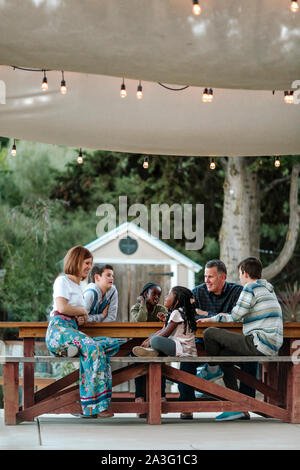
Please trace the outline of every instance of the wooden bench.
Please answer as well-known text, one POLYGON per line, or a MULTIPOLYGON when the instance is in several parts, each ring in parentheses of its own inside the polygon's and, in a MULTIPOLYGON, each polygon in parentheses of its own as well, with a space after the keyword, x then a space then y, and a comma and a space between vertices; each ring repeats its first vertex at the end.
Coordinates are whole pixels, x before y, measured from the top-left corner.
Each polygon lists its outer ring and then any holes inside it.
MULTIPOLYGON (((111 362, 123 363, 128 365, 113 372, 113 387, 141 375, 146 375, 147 390, 146 401, 142 403, 136 403, 132 397, 122 400, 118 398, 112 399, 111 409, 115 413, 146 413, 148 424, 161 424, 161 413, 244 411, 251 411, 263 416, 275 418, 288 422, 300 422, 300 410, 298 393, 300 382, 300 365, 294 361, 293 356, 213 357, 135 357, 110 357, 111 362), (257 362, 274 366, 285 365, 286 374, 284 382, 280 386, 275 388, 246 374, 236 367, 237 377, 263 393, 267 401, 261 401, 179 370, 169 364, 180 362, 214 363, 231 362, 235 363, 248 362, 257 362), (211 397, 188 402, 169 399, 165 402, 161 402, 161 380, 162 376, 176 383, 182 382, 193 387, 197 390, 203 392, 211 397), (298 389, 291 387, 293 383, 298 383, 298 389)), ((47 413, 82 413, 78 385, 73 385, 79 378, 79 369, 34 393, 34 403, 30 406, 25 408, 19 407, 19 363, 32 364, 42 362, 68 362, 79 363, 79 358, 73 358, 46 356, 24 357, 16 357, 2 356, 0 360, 3 365, 4 389, 5 424, 11 425, 26 421, 31 421, 37 416, 47 413)), ((284 379, 281 368, 280 380, 284 379)))

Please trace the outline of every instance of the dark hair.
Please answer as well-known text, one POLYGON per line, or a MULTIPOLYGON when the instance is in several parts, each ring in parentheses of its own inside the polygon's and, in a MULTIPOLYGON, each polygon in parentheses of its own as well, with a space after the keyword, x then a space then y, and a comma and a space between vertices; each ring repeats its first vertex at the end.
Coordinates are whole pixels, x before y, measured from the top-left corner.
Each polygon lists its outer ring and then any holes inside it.
POLYGON ((64 273, 67 274, 71 275, 78 276, 80 275, 80 271, 84 260, 91 258, 93 259, 93 255, 91 254, 89 250, 82 246, 75 246, 69 250, 65 256, 64 261, 64 273))
POLYGON ((94 283, 95 281, 95 274, 102 275, 105 269, 108 269, 113 270, 113 268, 111 265, 105 264, 95 264, 91 270, 88 275, 88 282, 90 283, 94 283))
POLYGON ((262 275, 262 269, 263 269, 261 261, 257 258, 253 257, 248 257, 240 262, 238 265, 238 269, 243 273, 245 272, 249 275, 251 279, 260 279, 262 275))
POLYGON ((145 296, 149 291, 151 289, 155 287, 157 287, 161 289, 161 286, 156 283, 152 283, 150 282, 146 284, 145 284, 140 293, 140 296, 146 297, 145 296))
POLYGON ((225 264, 220 260, 214 259, 209 261, 208 261, 205 266, 205 268, 211 268, 216 267, 218 273, 225 273, 223 274, 227 275, 227 270, 225 264))
POLYGON ((190 290, 184 287, 180 286, 174 286, 171 291, 174 293, 174 301, 172 306, 170 310, 172 311, 177 308, 180 312, 184 321, 184 334, 186 334, 187 324, 190 330, 194 333, 197 329, 197 327, 195 318, 196 312, 194 303, 190 301, 194 299, 193 294, 190 290))

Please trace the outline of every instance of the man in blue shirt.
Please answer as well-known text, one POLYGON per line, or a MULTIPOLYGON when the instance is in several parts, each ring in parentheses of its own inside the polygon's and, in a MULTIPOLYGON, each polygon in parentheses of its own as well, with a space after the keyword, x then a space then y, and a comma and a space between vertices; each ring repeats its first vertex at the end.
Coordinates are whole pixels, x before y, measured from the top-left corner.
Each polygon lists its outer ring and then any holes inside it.
MULTIPOLYGON (((226 282, 227 270, 225 264, 219 260, 212 260, 206 263, 204 279, 205 282, 194 288, 193 293, 195 300, 196 310, 199 318, 214 316, 218 313, 230 313, 237 302, 243 287, 238 284, 226 282)), ((197 375, 207 380, 215 381, 223 376, 222 369, 218 366, 209 366, 205 364, 197 375)), ((185 401, 193 401, 195 397, 193 388, 180 382, 179 387, 180 400, 185 401)), ((180 369, 196 375, 197 363, 181 363, 180 369)), ((252 375, 256 375, 257 363, 242 363, 241 368, 252 375)), ((255 390, 240 382, 240 387, 239 391, 249 396, 255 397, 255 390)), ((181 419, 192 419, 192 413, 181 413, 181 419)), ((197 340, 203 345, 203 339, 197 340)))

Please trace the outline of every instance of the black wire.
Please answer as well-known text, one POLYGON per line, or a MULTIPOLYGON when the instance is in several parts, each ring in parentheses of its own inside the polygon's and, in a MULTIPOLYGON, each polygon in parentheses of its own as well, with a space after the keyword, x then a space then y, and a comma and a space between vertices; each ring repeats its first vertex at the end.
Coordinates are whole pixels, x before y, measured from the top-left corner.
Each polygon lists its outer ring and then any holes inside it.
POLYGON ((48 72, 51 70, 43 69, 34 69, 22 67, 16 66, 10 66, 14 69, 22 70, 26 71, 37 72, 48 72))
POLYGON ((190 86, 188 85, 181 88, 175 88, 169 87, 165 85, 160 82, 157 82, 159 85, 169 90, 174 91, 181 91, 186 89, 190 86))

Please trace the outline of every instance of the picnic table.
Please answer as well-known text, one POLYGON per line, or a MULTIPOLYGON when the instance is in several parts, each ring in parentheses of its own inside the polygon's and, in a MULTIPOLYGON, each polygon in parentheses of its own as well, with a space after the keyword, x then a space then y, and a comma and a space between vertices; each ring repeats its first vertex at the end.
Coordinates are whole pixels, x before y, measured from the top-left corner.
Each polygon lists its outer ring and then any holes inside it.
MULTIPOLYGON (((114 413, 146 413, 148 424, 161 424, 161 413, 216 411, 252 411, 259 414, 292 423, 300 423, 300 360, 297 356, 298 349, 300 355, 300 323, 284 323, 284 343, 278 356, 274 357, 257 356, 249 357, 214 358, 205 356, 205 352, 199 348, 198 357, 188 358, 160 357, 134 358, 128 356, 133 347, 163 327, 161 322, 119 323, 92 323, 81 326, 80 330, 92 337, 104 336, 127 339, 116 356, 112 357, 111 361, 127 365, 113 372, 113 387, 141 375, 146 375, 147 387, 147 394, 145 403, 135 403, 133 398, 113 393, 111 408, 114 413), (252 361, 262 363, 263 367, 262 379, 258 380, 236 367, 237 378, 263 394, 264 401, 244 395, 215 383, 209 382, 174 367, 176 362, 231 362, 235 363, 252 361), (169 397, 166 402, 161 402, 160 391, 162 375, 175 383, 182 382, 210 396, 190 402, 185 402, 169 397)), ((78 385, 72 386, 78 379, 79 375, 77 370, 40 390, 34 392, 34 366, 35 362, 58 361, 79 362, 79 358, 35 357, 34 352, 34 339, 45 337, 48 322, 0 322, 0 328, 17 328, 19 337, 24 342, 24 358, 5 358, 4 370, 5 424, 15 424, 22 421, 32 421, 34 417, 46 413, 81 413, 78 385), (23 379, 23 403, 21 408, 16 404, 19 380, 18 373, 19 362, 24 362, 23 379)), ((206 323, 198 325, 196 337, 202 338, 204 330, 210 325, 241 333, 242 323, 206 323)))

